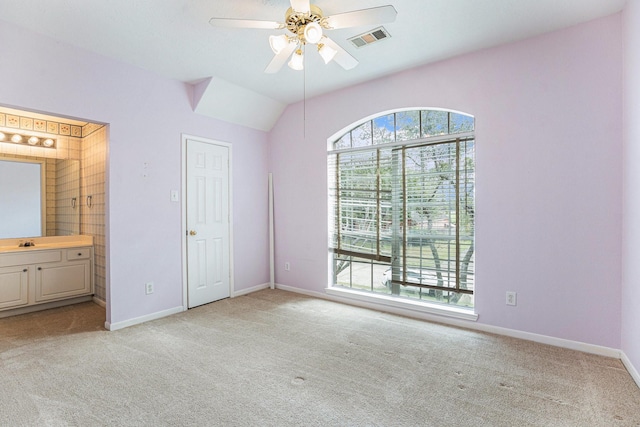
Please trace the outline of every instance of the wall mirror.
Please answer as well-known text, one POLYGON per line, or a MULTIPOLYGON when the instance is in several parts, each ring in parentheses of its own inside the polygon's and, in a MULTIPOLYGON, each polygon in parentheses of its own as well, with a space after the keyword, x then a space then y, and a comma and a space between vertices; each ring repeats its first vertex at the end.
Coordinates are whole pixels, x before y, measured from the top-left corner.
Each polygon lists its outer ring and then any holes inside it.
POLYGON ((13 156, 0 158, 0 238, 26 238, 46 236, 64 236, 80 234, 80 160, 32 158, 24 156, 13 156))

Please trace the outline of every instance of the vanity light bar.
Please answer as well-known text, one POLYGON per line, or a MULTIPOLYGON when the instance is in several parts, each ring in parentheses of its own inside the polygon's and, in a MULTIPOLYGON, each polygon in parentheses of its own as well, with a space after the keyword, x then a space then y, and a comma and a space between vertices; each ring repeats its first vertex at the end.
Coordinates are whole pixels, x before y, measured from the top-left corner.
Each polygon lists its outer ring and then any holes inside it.
POLYGON ((40 146, 46 148, 56 148, 56 139, 45 137, 40 137, 33 135, 26 135, 15 133, 8 133, 0 131, 0 142, 8 142, 18 144, 26 144, 32 146, 40 146))

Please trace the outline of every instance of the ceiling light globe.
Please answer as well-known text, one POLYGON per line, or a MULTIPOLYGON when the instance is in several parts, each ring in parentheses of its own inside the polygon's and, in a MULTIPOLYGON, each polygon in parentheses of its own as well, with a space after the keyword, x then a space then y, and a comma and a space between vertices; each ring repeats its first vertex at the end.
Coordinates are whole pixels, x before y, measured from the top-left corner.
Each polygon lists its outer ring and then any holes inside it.
POLYGON ((19 143, 22 142, 22 136, 18 134, 13 134, 11 138, 11 141, 15 143, 19 143))
POLYGON ((39 140, 39 138, 34 136, 31 136, 28 140, 28 144, 30 145, 34 145, 38 144, 39 140))
POLYGON ((297 50, 292 56, 290 62, 289 60, 288 66, 294 70, 295 70, 299 71, 304 69, 303 61, 303 55, 301 50, 297 50))
POLYGON ((321 40, 323 34, 320 25, 316 22, 311 22, 305 26, 304 33, 304 37, 307 43, 316 44, 321 40))
POLYGON ((52 139, 48 138, 43 141, 43 145, 46 147, 52 147, 54 145, 54 141, 52 139))
POLYGON ((337 51, 329 46, 328 46, 324 44, 319 44, 318 47, 318 51, 323 60, 325 64, 327 64, 334 58, 337 53, 337 51))
POLYGON ((273 35, 272 34, 269 38, 269 43, 272 50, 276 55, 280 53, 288 44, 289 42, 285 34, 277 36, 273 35))

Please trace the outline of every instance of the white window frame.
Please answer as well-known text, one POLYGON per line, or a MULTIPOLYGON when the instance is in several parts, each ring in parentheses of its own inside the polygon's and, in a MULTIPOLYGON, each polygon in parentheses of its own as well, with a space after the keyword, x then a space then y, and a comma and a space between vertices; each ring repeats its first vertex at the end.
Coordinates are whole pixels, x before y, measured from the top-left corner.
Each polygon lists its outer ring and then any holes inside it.
MULTIPOLYGON (((426 146, 445 143, 455 143, 458 150, 461 140, 470 140, 475 147, 474 118, 465 113, 448 110, 420 109, 404 109, 387 112, 380 115, 372 116, 349 127, 328 139, 328 153, 329 157, 346 153, 356 153, 360 151, 375 152, 379 153, 379 149, 388 149, 392 148, 403 153, 407 149, 418 146, 426 146), (437 112, 442 113, 447 112, 447 120, 451 120, 451 114, 458 114, 471 118, 472 128, 470 132, 449 133, 435 136, 423 135, 423 112, 437 112), (398 129, 396 112, 419 112, 419 133, 420 137, 411 139, 398 141, 398 129), (342 137, 363 126, 367 129, 369 122, 371 127, 371 143, 367 145, 356 147, 352 140, 353 136, 349 136, 351 147, 335 149, 336 142, 342 144, 342 137), (392 113, 395 129, 392 136, 386 136, 387 140, 382 140, 382 143, 375 144, 374 127, 374 121, 379 118, 387 119, 392 113)), ((363 302, 383 305, 388 307, 443 315, 468 320, 476 320, 475 308, 470 308, 427 302, 423 300, 412 299, 378 293, 359 290, 335 285, 333 268, 335 259, 329 244, 329 282, 326 290, 328 294, 342 298, 353 299, 363 302)), ((398 270, 397 252, 394 251, 395 256, 393 268, 393 286, 408 284, 406 273, 400 276, 398 270)), ((387 261, 391 258, 380 253, 380 232, 378 231, 377 240, 378 240, 376 253, 365 256, 365 258, 383 260, 387 261)), ((455 283, 459 286, 460 242, 456 233, 456 270, 455 283)), ((337 220, 330 212, 337 207, 329 200, 329 222, 337 220)), ((447 133, 451 131, 451 123, 447 121, 447 133)), ((335 227, 339 236, 341 226, 335 227)), ((456 176, 456 187, 460 181, 456 176)), ((475 286, 470 291, 465 293, 473 293, 475 286)), ((329 172, 329 180, 334 179, 329 172)), ((402 265, 406 265, 406 252, 405 259, 402 265)), ((402 175, 404 181, 404 163, 402 175)), ((336 196, 338 204, 340 196, 336 196)), ((458 154, 455 161, 459 161, 458 154)), ((407 219, 405 215, 403 225, 407 219)), ((378 185, 378 194, 381 189, 378 185)), ((461 166, 457 164, 456 170, 461 166)), ((380 216, 377 221, 382 221, 380 216)))

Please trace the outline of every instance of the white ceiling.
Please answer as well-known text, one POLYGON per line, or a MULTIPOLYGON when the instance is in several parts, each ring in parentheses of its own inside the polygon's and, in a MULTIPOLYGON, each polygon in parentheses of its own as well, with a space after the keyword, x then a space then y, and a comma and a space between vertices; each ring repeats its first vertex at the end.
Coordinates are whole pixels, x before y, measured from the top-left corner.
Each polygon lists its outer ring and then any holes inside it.
POLYGON ((197 84, 196 112, 268 131, 287 104, 405 69, 570 26, 621 11, 625 0, 311 0, 327 15, 392 3, 398 13, 396 21, 385 25, 392 38, 357 50, 346 39, 375 28, 361 27, 330 31, 326 33, 361 62, 356 68, 346 71, 334 63, 325 65, 313 51, 307 53, 304 73, 291 70, 286 65, 276 75, 262 72, 273 56, 268 44, 268 36, 285 32, 253 29, 213 28, 207 21, 212 17, 239 18, 282 21, 290 0, 0 0, 0 20, 7 21, 70 44, 182 81, 197 84), (254 114, 268 116, 256 121, 247 118, 254 114), (236 106, 236 111, 229 111, 229 105, 236 106))

